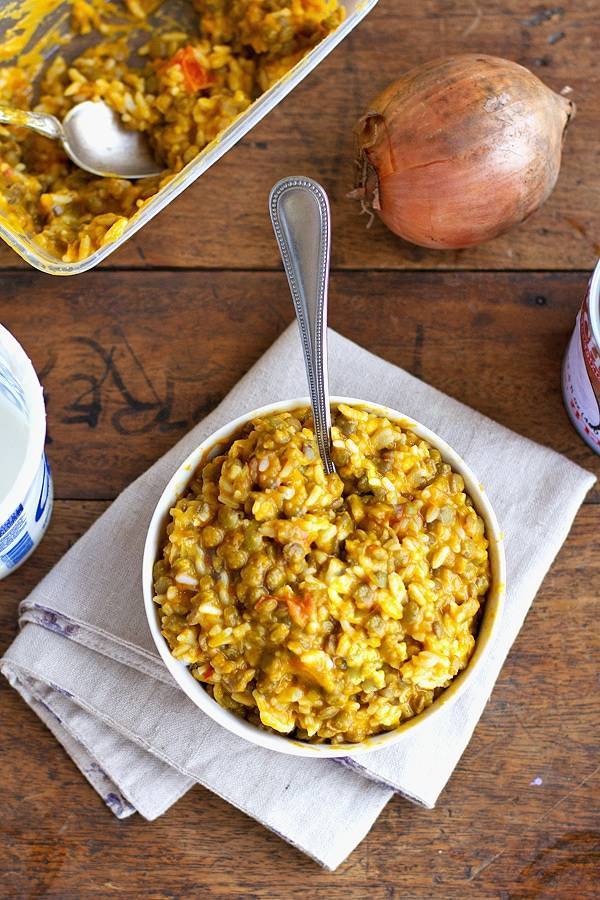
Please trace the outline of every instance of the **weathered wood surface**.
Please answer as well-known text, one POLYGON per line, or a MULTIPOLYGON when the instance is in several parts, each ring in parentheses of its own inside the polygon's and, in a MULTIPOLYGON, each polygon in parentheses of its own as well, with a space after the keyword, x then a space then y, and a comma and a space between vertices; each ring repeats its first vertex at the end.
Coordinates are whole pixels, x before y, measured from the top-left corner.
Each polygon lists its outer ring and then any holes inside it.
MULTIPOLYGON (((239 145, 106 262, 108 266, 163 267, 268 268, 277 265, 277 255, 265 209, 271 184, 284 175, 301 173, 319 178, 331 193, 334 223, 333 264, 347 268, 589 269, 600 252, 600 204, 598 195, 600 96, 600 69, 598 62, 600 23, 597 0, 566 0, 562 3, 541 5, 527 0, 428 0, 412 4, 402 0, 383 0, 352 35, 239 145), (415 248, 396 239, 378 222, 368 234, 357 205, 345 198, 353 179, 353 127, 372 97, 403 72, 434 57, 457 52, 484 52, 513 59, 532 69, 555 91, 571 86, 579 112, 567 136, 562 170, 556 191, 543 209, 517 230, 480 248, 443 253, 415 248)), ((2 244, 0 266, 25 266, 15 254, 2 244)))
MULTIPOLYGON (((253 821, 201 788, 195 788, 164 816, 151 824, 136 816, 119 823, 98 798, 48 732, 2 679, 0 685, 3 721, 2 751, 3 813, 0 819, 1 896, 9 898, 149 897, 154 898, 320 898, 437 898, 461 900, 465 897, 594 899, 600 862, 599 808, 600 782, 593 687, 598 647, 597 619, 600 560, 597 550, 598 507, 585 505, 542 588, 502 672, 495 691, 470 744, 436 809, 428 812, 397 798, 388 805, 369 835, 336 874, 328 874, 253 821)), ((59 501, 46 539, 18 576, 1 583, 0 638, 4 648, 14 635, 16 604, 108 504, 100 501, 59 501)))
MULTIPOLYGON (((223 397, 293 319, 293 308, 282 272, 97 273, 73 279, 55 279, 34 273, 0 274, 0 320, 25 344, 42 376, 47 393, 50 458, 58 497, 110 499, 153 462, 223 397)), ((341 333, 518 432, 550 446, 600 474, 600 462, 572 429, 561 402, 560 365, 586 286, 587 274, 338 272, 332 279, 330 324, 341 333)))
MULTIPOLYGON (((22 341, 42 376, 48 400, 49 450, 58 499, 45 542, 19 572, 0 584, 0 654, 15 635, 17 604, 120 491, 220 400, 293 318, 266 212, 267 191, 279 176, 301 171, 321 179, 331 192, 335 232, 330 324, 343 334, 531 439, 547 444, 600 475, 600 460, 576 436, 562 408, 559 365, 600 243, 600 150, 598 145, 600 20, 596 0, 568 0, 561 9, 515 0, 380 1, 378 8, 347 42, 241 144, 109 261, 114 270, 63 280, 19 270, 19 259, 3 246, 0 257, 0 320, 22 341), (559 186, 548 204, 523 227, 479 249, 435 254, 398 242, 377 222, 370 232, 345 194, 352 178, 352 124, 371 96, 397 73, 439 54, 468 50, 505 55, 534 68, 554 90, 570 84, 580 111, 569 133, 559 186)), ((600 488, 591 492, 529 615, 471 743, 434 812, 421 810, 399 799, 390 803, 365 841, 335 874, 327 874, 286 844, 208 792, 197 787, 156 823, 114 819, 41 723, 1 680, 3 813, 0 817, 0 898, 150 897, 157 898, 401 898, 591 898, 597 895, 600 837, 596 672, 600 570, 600 488)))

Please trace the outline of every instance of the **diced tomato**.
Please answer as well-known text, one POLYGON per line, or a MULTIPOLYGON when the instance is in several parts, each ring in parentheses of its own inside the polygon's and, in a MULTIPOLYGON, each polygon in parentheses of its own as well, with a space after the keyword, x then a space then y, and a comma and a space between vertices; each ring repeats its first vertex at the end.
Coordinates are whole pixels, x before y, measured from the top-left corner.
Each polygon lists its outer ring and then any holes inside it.
POLYGON ((179 64, 183 73, 186 90, 192 93, 207 87, 214 81, 213 77, 198 60, 194 48, 190 46, 179 49, 163 68, 167 69, 179 64))
POLYGON ((315 606, 313 597, 306 592, 303 597, 295 596, 285 598, 290 616, 295 623, 301 627, 305 626, 309 620, 314 610, 315 606))
POLYGON ((302 597, 295 595, 291 597, 280 597, 272 595, 265 595, 258 600, 255 604, 255 608, 259 608, 266 600, 274 600, 278 602, 285 602, 288 607, 289 614, 293 621, 301 627, 305 626, 309 620, 315 608, 314 600, 310 594, 306 593, 302 597))

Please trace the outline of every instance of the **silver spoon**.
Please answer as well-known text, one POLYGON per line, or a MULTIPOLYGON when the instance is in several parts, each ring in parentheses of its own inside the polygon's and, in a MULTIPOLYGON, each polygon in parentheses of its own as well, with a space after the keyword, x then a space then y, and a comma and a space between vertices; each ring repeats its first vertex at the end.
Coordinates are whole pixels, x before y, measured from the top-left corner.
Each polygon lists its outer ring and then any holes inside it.
POLYGON ((331 458, 331 417, 329 396, 327 362, 327 309, 330 245, 330 213, 327 195, 319 184, 306 177, 288 177, 278 182, 271 191, 269 205, 271 218, 293 300, 300 331, 319 453, 327 475, 336 471, 331 458))
POLYGON ((8 108, 0 105, 0 123, 24 126, 48 138, 60 141, 70 159, 79 167, 92 174, 102 176, 112 176, 135 179, 159 174, 162 170, 153 157, 144 134, 126 128, 118 114, 103 101, 85 101, 74 106, 65 116, 62 123, 53 115, 8 108))

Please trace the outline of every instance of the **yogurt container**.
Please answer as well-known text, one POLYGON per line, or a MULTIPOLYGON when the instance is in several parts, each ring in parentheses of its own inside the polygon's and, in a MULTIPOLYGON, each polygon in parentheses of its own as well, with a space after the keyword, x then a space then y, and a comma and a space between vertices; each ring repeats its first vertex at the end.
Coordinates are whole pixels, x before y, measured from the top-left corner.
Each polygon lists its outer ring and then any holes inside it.
POLYGON ((14 571, 33 551, 41 540, 50 520, 53 493, 50 471, 44 450, 46 422, 42 388, 31 363, 23 349, 11 334, 0 324, 0 579, 14 571))
POLYGON ((600 260, 593 274, 566 353, 563 365, 562 382, 565 407, 574 426, 582 438, 596 453, 600 454, 600 260))

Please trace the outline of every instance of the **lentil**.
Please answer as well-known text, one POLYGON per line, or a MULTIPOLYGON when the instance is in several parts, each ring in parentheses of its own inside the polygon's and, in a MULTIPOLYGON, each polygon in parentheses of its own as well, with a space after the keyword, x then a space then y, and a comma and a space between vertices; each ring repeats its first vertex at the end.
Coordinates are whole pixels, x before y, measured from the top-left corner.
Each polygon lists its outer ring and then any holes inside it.
POLYGON ((154 566, 155 601, 160 608, 161 628, 174 656, 188 664, 217 702, 256 725, 308 741, 360 742, 370 735, 391 729, 425 709, 467 664, 474 647, 480 610, 491 580, 485 525, 474 509, 461 476, 451 470, 434 447, 407 428, 375 412, 341 404, 333 410, 332 437, 341 462, 333 475, 324 474, 315 442, 311 412, 307 408, 268 415, 246 424, 219 456, 196 470, 188 494, 173 507, 162 556, 154 566), (201 547, 208 547, 204 574, 197 576, 196 557, 201 547), (380 480, 382 458, 386 464, 386 479, 380 480), (268 488, 261 478, 269 472, 268 488))

